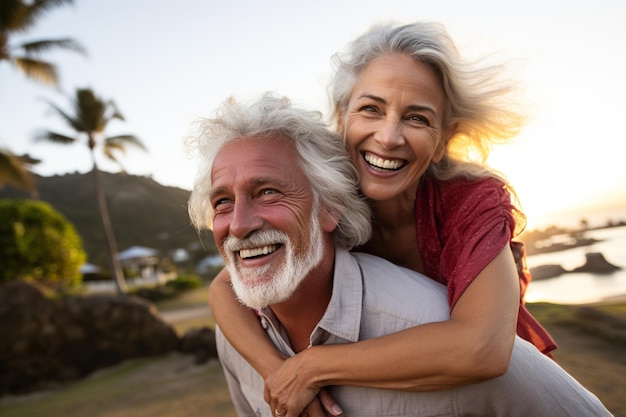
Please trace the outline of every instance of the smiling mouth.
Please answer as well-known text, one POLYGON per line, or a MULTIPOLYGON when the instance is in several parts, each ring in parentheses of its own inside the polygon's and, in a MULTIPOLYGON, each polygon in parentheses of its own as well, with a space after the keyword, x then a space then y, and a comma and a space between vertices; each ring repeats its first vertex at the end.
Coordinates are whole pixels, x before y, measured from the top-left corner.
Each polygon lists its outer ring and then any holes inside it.
POLYGON ((238 252, 241 259, 250 259, 262 257, 272 253, 276 251, 282 244, 272 244, 270 245, 266 245, 254 248, 241 249, 238 252))
POLYGON ((368 164, 371 167, 376 170, 386 172, 392 171, 396 171, 400 169, 405 166, 406 162, 405 160, 397 159, 384 159, 374 155, 366 151, 363 155, 364 159, 368 164))

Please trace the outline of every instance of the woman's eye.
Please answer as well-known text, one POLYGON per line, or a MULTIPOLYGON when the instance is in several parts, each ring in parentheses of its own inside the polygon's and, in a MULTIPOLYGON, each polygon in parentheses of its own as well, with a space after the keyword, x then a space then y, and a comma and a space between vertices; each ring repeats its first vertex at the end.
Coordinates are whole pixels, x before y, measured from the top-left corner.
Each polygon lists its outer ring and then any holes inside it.
POLYGON ((415 114, 412 114, 407 117, 408 120, 412 122, 420 123, 424 123, 428 124, 429 123, 428 119, 423 116, 415 114))
POLYGON ((378 112, 378 110, 375 106, 371 105, 365 105, 360 108, 359 111, 373 113, 378 112))

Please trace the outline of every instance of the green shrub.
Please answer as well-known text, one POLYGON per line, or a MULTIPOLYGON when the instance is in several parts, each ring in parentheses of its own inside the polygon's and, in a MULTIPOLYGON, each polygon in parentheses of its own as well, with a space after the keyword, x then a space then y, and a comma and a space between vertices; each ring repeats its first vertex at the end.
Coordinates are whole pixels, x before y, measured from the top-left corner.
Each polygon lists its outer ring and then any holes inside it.
POLYGON ((199 276, 195 275, 179 275, 175 280, 168 281, 166 285, 173 288, 177 291, 183 291, 198 288, 202 285, 202 280, 199 276))
POLYGON ((81 280, 80 268, 86 260, 86 255, 80 238, 72 224, 62 215, 45 202, 30 200, 17 200, 5 199, 0 201, 0 282, 16 280, 36 281, 54 288, 72 287, 80 284, 81 280))

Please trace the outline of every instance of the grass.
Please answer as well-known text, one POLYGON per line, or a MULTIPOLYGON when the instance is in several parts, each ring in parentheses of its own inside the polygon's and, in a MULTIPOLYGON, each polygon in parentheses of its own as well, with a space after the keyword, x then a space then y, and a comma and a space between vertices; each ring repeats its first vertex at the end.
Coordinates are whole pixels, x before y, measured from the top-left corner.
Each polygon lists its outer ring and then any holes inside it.
POLYGON ((626 348, 626 302, 604 303, 581 306, 573 306, 544 303, 538 303, 529 305, 529 309, 538 320, 545 325, 556 325, 573 328, 590 336, 603 340, 612 345, 617 347, 626 348))
MULTIPOLYGON (((0 398, 0 415, 4 417, 64 417, 70 415, 97 417, 231 417, 235 415, 219 362, 214 360, 202 365, 194 364, 192 355, 172 354, 161 357, 136 359, 99 371, 84 379, 70 384, 27 395, 0 398)), ((623 392, 626 385, 626 347, 615 341, 626 334, 626 301, 604 303, 585 307, 538 303, 528 305, 529 309, 552 334, 560 345, 555 354, 556 361, 602 400, 615 417, 626 417, 626 397, 623 392)), ((180 299, 159 302, 156 307, 162 312, 181 308, 206 306, 206 286, 184 294, 180 299)), ((174 324, 175 330, 180 334, 193 327, 214 326, 213 320, 209 317, 188 319, 174 324)))
POLYGON ((552 335, 560 347, 554 353, 555 360, 583 385, 595 394, 616 417, 626 417, 626 334, 626 300, 619 302, 607 302, 584 306, 576 306, 539 303, 528 305, 530 311, 552 335))
POLYGON ((96 373, 85 379, 72 384, 24 396, 3 398, 0 402, 0 415, 7 417, 58 417, 71 415, 97 417, 182 417, 205 416, 226 417, 235 416, 219 363, 215 359, 204 365, 195 365, 191 356, 175 353, 164 357, 132 360, 96 373))
POLYGON ((158 301, 154 303, 158 310, 161 312, 176 310, 185 308, 202 307, 206 307, 208 304, 207 300, 208 284, 201 285, 202 286, 192 290, 182 292, 175 298, 158 301))

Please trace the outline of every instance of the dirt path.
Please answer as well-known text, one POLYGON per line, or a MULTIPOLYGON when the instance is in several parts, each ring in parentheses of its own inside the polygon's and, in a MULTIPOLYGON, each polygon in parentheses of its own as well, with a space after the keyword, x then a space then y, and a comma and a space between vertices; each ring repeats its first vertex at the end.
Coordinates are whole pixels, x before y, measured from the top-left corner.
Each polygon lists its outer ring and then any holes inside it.
POLYGON ((178 323, 184 321, 201 318, 212 317, 212 313, 210 307, 206 306, 198 307, 188 308, 177 310, 159 312, 159 314, 167 323, 172 324, 178 323))

